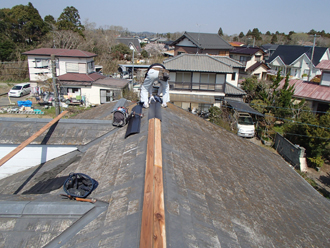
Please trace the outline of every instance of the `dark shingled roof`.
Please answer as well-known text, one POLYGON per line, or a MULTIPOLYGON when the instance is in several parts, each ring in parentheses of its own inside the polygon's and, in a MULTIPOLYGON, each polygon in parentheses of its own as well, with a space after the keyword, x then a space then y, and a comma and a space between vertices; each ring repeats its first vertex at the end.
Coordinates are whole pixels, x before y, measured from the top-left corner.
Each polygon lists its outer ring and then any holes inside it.
POLYGON ((253 64, 253 65, 246 69, 246 71, 253 71, 259 67, 261 66, 265 67, 266 70, 270 68, 266 63, 261 62, 257 62, 253 64))
MULTIPOLYGON (((162 110, 162 146, 166 231, 167 247, 330 247, 330 202, 318 193, 278 155, 254 144, 169 103, 168 108, 162 110)), ((59 244, 65 247, 138 247, 140 238, 148 129, 148 116, 142 118, 140 133, 124 139, 126 128, 114 129, 75 152, 50 161, 37 170, 38 166, 0 181, 0 241, 2 247, 42 247, 53 241, 54 246, 59 244), (63 191, 56 179, 66 178, 70 172, 83 172, 100 183, 90 196, 99 200, 96 205, 80 202, 71 202, 58 196, 63 191), (15 209, 15 206, 27 206, 27 209, 15 209), (77 210, 75 215, 71 215, 66 212, 77 210), (16 195, 12 195, 20 186, 21 190, 16 195), (53 215, 54 205, 58 215, 53 215), (1 209, 9 209, 7 213, 1 209)), ((0 123, 0 132, 5 132, 9 127, 5 127, 0 123)), ((77 124, 77 129, 82 129, 83 125, 77 124)), ((103 126, 95 123, 95 128, 103 126)), ((32 134, 28 128, 24 131, 32 134)), ((143 110, 145 116, 149 111, 143 110)))
POLYGON ((230 54, 238 54, 253 55, 259 51, 261 51, 263 54, 263 50, 261 48, 257 47, 236 47, 238 48, 234 48, 231 52, 230 50, 230 54))
MULTIPOLYGON (((311 58, 312 50, 313 48, 309 46, 288 45, 287 45, 279 45, 272 55, 269 59, 268 62, 272 62, 276 57, 280 57, 283 62, 287 65, 289 65, 292 63, 305 53, 308 57, 310 60, 311 58)), ((313 61, 313 63, 315 66, 319 64, 320 60, 325 53, 328 48, 324 47, 315 47, 313 61)))
POLYGON ((191 42, 201 49, 220 49, 229 50, 233 49, 233 48, 230 44, 217 34, 207 33, 203 33, 185 32, 182 36, 172 43, 172 47, 173 46, 177 44, 185 38, 189 39, 191 42))

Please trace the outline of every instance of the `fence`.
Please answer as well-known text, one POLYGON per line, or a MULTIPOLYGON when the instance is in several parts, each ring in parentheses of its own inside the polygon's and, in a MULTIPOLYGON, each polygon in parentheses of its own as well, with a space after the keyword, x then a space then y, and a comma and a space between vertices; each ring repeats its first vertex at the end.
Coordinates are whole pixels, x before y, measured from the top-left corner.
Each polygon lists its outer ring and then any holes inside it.
POLYGON ((276 133, 274 147, 281 156, 291 164, 295 167, 300 167, 300 163, 301 159, 305 156, 305 148, 293 144, 278 133, 276 133))

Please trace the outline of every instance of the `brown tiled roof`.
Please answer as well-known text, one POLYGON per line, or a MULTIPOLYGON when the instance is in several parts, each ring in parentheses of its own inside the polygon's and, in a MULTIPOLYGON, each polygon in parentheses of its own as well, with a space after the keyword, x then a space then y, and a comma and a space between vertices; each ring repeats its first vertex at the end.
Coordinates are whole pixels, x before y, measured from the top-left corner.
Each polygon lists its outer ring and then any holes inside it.
POLYGON ((330 70, 330 60, 323 60, 315 67, 322 70, 330 70))
POLYGON ((260 66, 266 67, 265 68, 266 70, 271 68, 266 64, 261 62, 257 62, 245 70, 249 71, 253 71, 259 67, 260 66))
MULTIPOLYGON (((321 101, 330 102, 330 87, 326 86, 319 85, 318 83, 308 82, 299 79, 289 80, 289 86, 294 85, 294 89, 295 89, 294 93, 294 97, 296 97, 306 99, 311 99, 321 101)), ((285 80, 284 78, 280 83, 279 87, 283 87, 285 80)))
POLYGON ((45 48, 39 48, 41 49, 37 49, 29 51, 22 53, 24 55, 37 55, 50 56, 53 54, 58 57, 79 57, 88 58, 97 56, 96 54, 80 50, 74 49, 65 49, 45 48))
POLYGON ((75 73, 67 73, 65 74, 60 76, 57 78, 61 81, 69 81, 86 82, 93 82, 99 79, 102 79, 106 77, 98 73, 85 74, 75 73))

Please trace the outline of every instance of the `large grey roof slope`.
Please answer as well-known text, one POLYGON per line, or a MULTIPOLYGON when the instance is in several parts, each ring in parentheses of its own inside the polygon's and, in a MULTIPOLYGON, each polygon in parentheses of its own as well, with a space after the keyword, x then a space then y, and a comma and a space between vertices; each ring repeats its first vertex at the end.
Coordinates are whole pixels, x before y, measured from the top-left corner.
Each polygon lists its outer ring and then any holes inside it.
POLYGON ((234 48, 230 45, 230 44, 217 34, 207 33, 203 33, 185 32, 182 36, 172 43, 172 45, 175 45, 185 38, 189 39, 191 42, 201 49, 219 49, 230 50, 234 48))
POLYGON ((231 65, 217 59, 212 56, 204 54, 181 54, 179 55, 164 61, 164 66, 165 64, 166 69, 176 71, 191 71, 204 72, 227 73, 233 73, 233 69, 231 65))
MULTIPOLYGON (((168 108, 162 110, 162 143, 166 229, 167 247, 329 247, 330 220, 330 202, 320 195, 279 156, 177 107, 169 104, 168 108)), ((125 128, 113 130, 91 146, 81 150, 74 158, 59 158, 47 163, 39 170, 32 169, 0 181, 0 205, 16 200, 24 204, 28 201, 32 203, 49 202, 63 203, 63 208, 68 206, 68 200, 61 200, 59 196, 63 189, 54 187, 53 180, 65 177, 71 172, 81 172, 89 175, 100 184, 90 196, 107 202, 103 212, 89 222, 82 225, 75 219, 58 219, 46 214, 42 219, 37 216, 29 218, 22 216, 0 216, 0 244, 4 247, 11 247, 14 240, 16 248, 28 245, 42 247, 57 237, 62 238, 75 226, 76 233, 65 242, 61 247, 138 247, 140 238, 148 129, 147 111, 143 110, 146 116, 141 120, 141 133, 124 138, 125 128), (14 198, 11 194, 32 174, 31 179, 14 198), (46 188, 49 193, 36 195, 46 188), (24 232, 28 232, 28 239, 24 239, 24 232)), ((82 218, 86 217, 81 210, 82 218)))

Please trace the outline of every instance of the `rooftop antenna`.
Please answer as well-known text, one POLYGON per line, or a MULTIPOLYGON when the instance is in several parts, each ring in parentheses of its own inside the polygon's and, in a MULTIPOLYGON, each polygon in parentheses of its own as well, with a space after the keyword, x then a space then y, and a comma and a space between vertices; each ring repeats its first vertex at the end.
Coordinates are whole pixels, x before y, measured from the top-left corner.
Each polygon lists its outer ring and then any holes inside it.
MULTIPOLYGON (((196 23, 196 25, 198 28, 198 47, 200 45, 199 41, 200 37, 200 27, 203 25, 201 24, 196 23)), ((198 54, 198 48, 197 46, 196 54, 198 54)), ((206 23, 205 25, 207 25, 206 23)))
POLYGON ((196 22, 196 26, 198 27, 198 45, 196 49, 196 54, 198 54, 199 38, 200 38, 200 27, 201 25, 197 23, 196 22))

